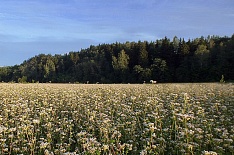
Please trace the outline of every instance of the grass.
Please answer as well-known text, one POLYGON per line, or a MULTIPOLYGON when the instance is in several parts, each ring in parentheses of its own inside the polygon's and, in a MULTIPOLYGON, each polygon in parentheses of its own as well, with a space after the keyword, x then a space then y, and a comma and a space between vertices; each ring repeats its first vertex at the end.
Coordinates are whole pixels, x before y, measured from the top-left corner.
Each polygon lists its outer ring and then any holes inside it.
POLYGON ((122 85, 118 84, 110 85, 94 84, 96 85, 68 84, 0 84, 0 154, 36 154, 40 155, 45 154, 107 154, 171 154, 188 154, 192 155, 205 154, 234 154, 234 89, 234 85, 230 84, 224 84, 212 83, 210 84, 146 84, 136 85, 130 84, 122 85))

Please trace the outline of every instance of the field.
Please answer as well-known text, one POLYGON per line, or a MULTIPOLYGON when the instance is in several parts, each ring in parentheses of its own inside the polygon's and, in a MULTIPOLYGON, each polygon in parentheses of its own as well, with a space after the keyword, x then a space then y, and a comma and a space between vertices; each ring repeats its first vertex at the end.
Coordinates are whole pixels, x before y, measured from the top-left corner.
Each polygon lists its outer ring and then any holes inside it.
POLYGON ((45 154, 62 154, 66 155, 85 154, 102 154, 107 155, 111 154, 115 155, 120 154, 179 154, 197 155, 204 154, 217 154, 234 155, 234 84, 220 84, 216 83, 208 84, 145 84, 137 85, 131 84, 121 85, 115 84, 111 85, 93 84, 7 84, 2 83, 0 86, 0 154, 36 154, 40 155, 45 154))

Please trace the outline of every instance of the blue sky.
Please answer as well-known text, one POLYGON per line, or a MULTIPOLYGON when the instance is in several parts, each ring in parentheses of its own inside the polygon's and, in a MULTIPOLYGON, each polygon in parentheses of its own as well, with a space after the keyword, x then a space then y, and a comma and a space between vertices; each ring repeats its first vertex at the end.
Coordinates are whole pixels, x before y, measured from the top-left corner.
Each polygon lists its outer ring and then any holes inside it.
POLYGON ((234 0, 114 0, 23 0, 0 0, 0 66, 5 66, 19 64, 30 58, 41 53, 48 54, 63 54, 72 51, 79 51, 92 45, 97 45, 103 43, 107 43, 144 40, 152 41, 166 37, 171 38, 175 36, 187 39, 189 38, 193 39, 197 37, 210 35, 231 36, 234 32, 234 0))

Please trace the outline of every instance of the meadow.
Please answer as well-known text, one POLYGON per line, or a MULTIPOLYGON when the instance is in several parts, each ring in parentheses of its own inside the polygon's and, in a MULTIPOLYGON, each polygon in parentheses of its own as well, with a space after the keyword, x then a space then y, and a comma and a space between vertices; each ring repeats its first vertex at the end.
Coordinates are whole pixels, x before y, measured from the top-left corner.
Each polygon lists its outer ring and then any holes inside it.
POLYGON ((15 155, 20 154, 24 155, 28 154, 47 155, 72 155, 81 154, 85 155, 100 154, 104 155, 135 154, 147 155, 150 154, 177 154, 198 155, 202 154, 207 155, 215 154, 224 155, 234 155, 234 84, 228 84, 211 83, 179 84, 113 84, 111 85, 97 84, 12 84, 2 83, 0 86, 0 154, 4 154, 15 155))

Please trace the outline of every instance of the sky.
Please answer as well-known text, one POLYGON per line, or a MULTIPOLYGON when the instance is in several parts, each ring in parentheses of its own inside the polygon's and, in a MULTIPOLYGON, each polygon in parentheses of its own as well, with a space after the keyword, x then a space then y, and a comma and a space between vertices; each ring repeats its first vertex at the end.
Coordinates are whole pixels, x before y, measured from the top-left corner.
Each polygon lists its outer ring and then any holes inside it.
POLYGON ((20 64, 25 60, 39 54, 64 54, 73 51, 78 51, 87 48, 91 45, 96 45, 104 43, 108 43, 132 41, 154 41, 167 37, 172 39, 175 35, 179 38, 192 39, 203 36, 206 37, 209 35, 230 36, 234 35, 234 0, 0 0, 0 66, 10 66, 20 64))

